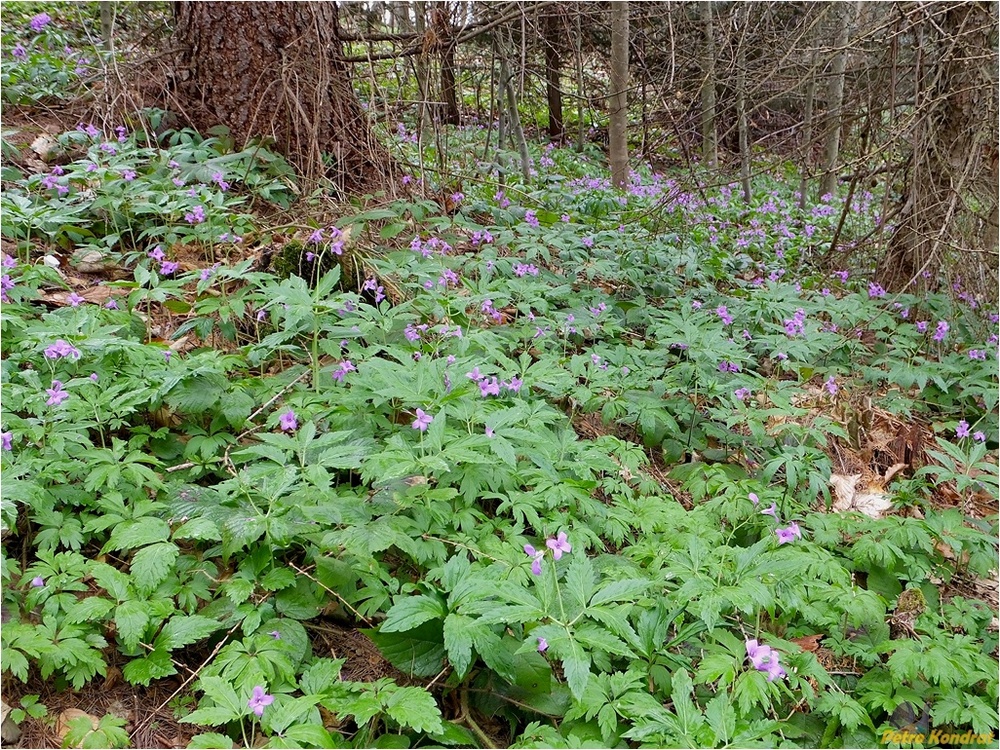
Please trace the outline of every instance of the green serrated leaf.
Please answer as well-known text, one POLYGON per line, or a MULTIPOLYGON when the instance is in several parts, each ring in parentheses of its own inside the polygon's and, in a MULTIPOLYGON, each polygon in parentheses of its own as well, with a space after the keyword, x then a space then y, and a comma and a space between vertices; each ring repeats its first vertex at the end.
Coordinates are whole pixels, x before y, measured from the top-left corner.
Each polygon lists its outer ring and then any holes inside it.
POLYGON ((448 657, 459 679, 464 677, 472 663, 472 648, 473 642, 472 631, 475 627, 475 621, 464 615, 452 613, 445 618, 443 629, 444 641, 448 653, 448 657))
POLYGON ((419 732, 440 733, 443 729, 441 714, 433 696, 423 688, 417 687, 400 687, 395 690, 386 702, 386 710, 389 716, 403 727, 407 727, 419 732))
POLYGON ((115 609, 114 617, 119 639, 126 647, 133 648, 138 645, 150 621, 147 602, 140 600, 132 599, 124 602, 115 609))
POLYGON ((388 612, 385 621, 380 627, 380 631, 388 633, 408 631, 430 620, 437 619, 443 619, 447 613, 444 604, 438 599, 423 595, 400 598, 388 612))
POLYGON ((210 618, 197 615, 175 615, 167 622, 154 642, 154 647, 171 651, 197 642, 207 637, 222 627, 222 623, 210 618))
POLYGON ((152 544, 137 551, 133 556, 130 566, 131 577, 138 590, 143 593, 150 593, 167 578, 173 568, 179 553, 179 549, 175 544, 168 542, 163 542, 158 544, 152 544))

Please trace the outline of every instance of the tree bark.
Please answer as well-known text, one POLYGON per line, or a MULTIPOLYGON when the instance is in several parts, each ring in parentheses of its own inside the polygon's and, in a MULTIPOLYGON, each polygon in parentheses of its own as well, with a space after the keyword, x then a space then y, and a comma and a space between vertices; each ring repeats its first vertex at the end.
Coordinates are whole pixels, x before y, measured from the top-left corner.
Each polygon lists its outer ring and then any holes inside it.
POLYGON ((443 109, 441 117, 443 123, 451 125, 460 125, 461 119, 457 98, 457 92, 455 72, 455 44, 446 2, 439 2, 433 11, 434 23, 437 34, 440 51, 440 86, 443 109))
POLYGON ((741 29, 740 37, 737 41, 736 63, 737 69, 736 100, 740 161, 740 169, 741 183, 744 201, 749 204, 752 198, 750 172, 751 168, 751 159, 748 128, 746 106, 746 51, 748 15, 747 5, 743 5, 737 15, 741 29))
POLYGON ((853 11, 852 4, 847 2, 837 2, 837 25, 834 42, 835 51, 827 93, 827 102, 828 110, 825 123, 824 172, 820 188, 820 195, 835 195, 837 190, 839 153, 845 81, 845 74, 850 27, 853 20, 853 11))
MULTIPOLYGON (((813 137, 813 115, 816 87, 815 77, 810 72, 806 87, 805 109, 803 127, 803 161, 800 178, 799 199, 799 206, 803 211, 807 206, 809 181, 812 165, 813 137)), ((810 71, 814 67, 815 54, 811 58, 810 71)))
POLYGON ((115 13, 113 3, 109 0, 101 0, 99 4, 100 20, 103 44, 105 50, 109 52, 113 52, 113 35, 114 17, 115 13))
POLYGON ((717 164, 718 152, 718 141, 716 117, 716 106, 715 47, 712 3, 708 0, 700 0, 699 5, 700 16, 704 38, 704 46, 702 55, 701 118, 701 133, 704 164, 709 167, 713 167, 717 164))
POLYGON ((624 188, 628 180, 627 109, 629 38, 629 2, 623 1, 612 4, 611 15, 612 35, 610 93, 610 116, 609 137, 611 172, 612 183, 619 188, 624 188))
POLYGON ((391 160, 371 132, 366 115, 352 89, 348 72, 340 57, 338 10, 336 3, 310 2, 186 2, 177 2, 175 38, 182 48, 176 77, 180 82, 175 92, 181 111, 195 128, 203 132, 216 125, 225 125, 238 146, 256 138, 272 138, 275 146, 307 181, 330 177, 343 191, 360 192, 393 185, 391 160))
POLYGON ((560 18, 555 10, 548 10, 542 21, 544 32, 543 38, 546 74, 546 88, 548 112, 548 131, 550 140, 555 141, 563 140, 564 132, 561 89, 561 78, 562 60, 560 38, 560 18))
POLYGON ((970 275, 981 274, 980 288, 995 299, 997 268, 995 202, 989 205, 986 221, 970 222, 968 200, 977 193, 995 201, 997 165, 997 102, 993 66, 997 28, 996 16, 987 3, 953 3, 943 12, 932 14, 932 6, 927 6, 919 38, 915 107, 920 125, 914 132, 899 216, 887 251, 878 268, 880 282, 887 289, 912 291, 911 282, 925 288, 934 286, 941 266, 957 267, 967 283, 970 275))

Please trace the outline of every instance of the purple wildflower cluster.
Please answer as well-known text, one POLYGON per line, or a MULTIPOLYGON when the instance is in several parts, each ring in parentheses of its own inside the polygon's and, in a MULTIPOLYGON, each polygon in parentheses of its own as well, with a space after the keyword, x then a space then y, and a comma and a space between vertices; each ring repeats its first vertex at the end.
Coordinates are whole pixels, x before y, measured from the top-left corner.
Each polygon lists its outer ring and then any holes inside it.
MULTIPOLYGON (((802 534, 797 522, 792 521, 789 526, 783 528, 779 527, 774 530, 777 537, 779 545, 792 542, 796 539, 802 539, 802 534)), ((770 507, 760 511, 761 514, 772 516, 776 522, 780 523, 777 512, 776 503, 772 502, 770 507)), ((756 493, 751 492, 747 496, 755 506, 759 505, 760 500, 756 493)))
POLYGON ((345 359, 336 366, 336 367, 332 372, 332 378, 338 382, 344 382, 347 374, 351 372, 355 372, 356 368, 350 360, 345 359))
POLYGON ((802 308, 798 308, 791 319, 785 319, 783 323, 786 334, 790 337, 801 335, 804 330, 804 326, 806 315, 802 308))
POLYGON ((466 373, 466 377, 473 381, 478 385, 482 397, 499 396, 501 392, 501 388, 513 393, 518 393, 523 385, 524 381, 516 375, 512 376, 509 380, 501 380, 496 376, 488 376, 481 372, 478 366, 470 372, 466 373))
POLYGON ((81 355, 80 350, 62 339, 57 339, 55 343, 46 348, 43 355, 48 359, 58 359, 68 357, 75 360, 80 359, 81 355))
POLYGON ((383 286, 378 284, 377 280, 373 277, 368 277, 362 285, 362 291, 370 291, 374 292, 375 304, 377 305, 386 299, 383 286))
POLYGON ((425 243, 419 235, 413 239, 410 245, 410 249, 415 252, 419 252, 424 258, 430 258, 436 251, 441 255, 446 255, 454 249, 449 243, 436 237, 431 237, 425 243))
MULTIPOLYGON (((327 235, 322 228, 318 228, 311 233, 308 239, 309 244, 320 245, 328 241, 330 251, 339 256, 343 254, 345 242, 343 236, 343 232, 334 225, 326 229, 327 235)), ((309 262, 315 258, 315 254, 309 251, 305 255, 309 262)))
POLYGON ((150 258, 160 263, 160 273, 165 276, 174 274, 179 268, 179 262, 171 261, 167 260, 161 245, 157 245, 147 254, 150 258))
POLYGON ((416 408, 416 418, 411 425, 412 429, 416 429, 422 432, 426 432, 433 420, 433 416, 425 412, 421 408, 416 408))
POLYGON ((538 276, 539 272, 538 268, 533 264, 517 263, 513 265, 513 271, 516 277, 522 277, 526 275, 538 276))
MULTIPOLYGON (((557 536, 546 540, 546 547, 552 551, 553 559, 557 561, 561 559, 562 555, 570 553, 572 549, 565 532, 560 531, 557 536)), ((542 560, 545 554, 545 549, 537 550, 530 544, 525 544, 523 548, 526 555, 532 558, 531 571, 533 575, 538 576, 542 574, 542 560)), ((545 650, 540 647, 540 651, 545 650)))

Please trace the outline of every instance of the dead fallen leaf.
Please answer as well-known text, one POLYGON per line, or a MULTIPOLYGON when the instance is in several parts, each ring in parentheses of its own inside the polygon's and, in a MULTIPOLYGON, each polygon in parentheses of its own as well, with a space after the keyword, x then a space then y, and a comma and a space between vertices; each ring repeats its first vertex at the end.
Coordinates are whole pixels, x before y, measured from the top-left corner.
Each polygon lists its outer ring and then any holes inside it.
POLYGON ((890 496, 879 487, 858 487, 862 474, 846 475, 832 474, 829 481, 834 491, 833 510, 839 513, 854 511, 862 513, 872 518, 880 518, 893 506, 890 496))
POLYGON ((804 652, 814 652, 818 650, 819 646, 819 641, 824 638, 824 634, 815 634, 791 639, 790 640, 800 646, 804 652))

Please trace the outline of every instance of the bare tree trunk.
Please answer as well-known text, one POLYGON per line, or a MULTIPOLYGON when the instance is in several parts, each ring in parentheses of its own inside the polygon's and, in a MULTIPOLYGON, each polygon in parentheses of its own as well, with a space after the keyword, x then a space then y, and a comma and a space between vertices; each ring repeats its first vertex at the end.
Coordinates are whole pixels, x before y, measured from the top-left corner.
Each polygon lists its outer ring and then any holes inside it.
MULTIPOLYGON (((815 78, 811 72, 806 87, 805 110, 803 128, 803 161, 800 181, 799 196, 799 207, 803 210, 807 207, 808 199, 808 184, 811 172, 813 144, 813 115, 816 86, 815 78)), ((810 70, 814 69, 815 59, 815 53, 811 58, 810 70)))
POLYGON ((577 105, 578 127, 576 148, 578 152, 583 152, 585 141, 585 123, 584 119, 585 105, 585 86, 582 47, 582 30, 581 26, 582 2, 577 2, 574 11, 574 39, 577 85, 577 105))
POLYGON ((751 161, 746 106, 746 39, 748 19, 747 4, 740 7, 737 17, 740 21, 741 32, 737 43, 736 60, 737 72, 736 95, 736 103, 738 126, 741 183, 744 201, 749 204, 752 196, 750 179, 751 161))
POLYGON ((446 2, 438 2, 433 14, 435 27, 440 48, 440 86, 443 109, 441 119, 443 123, 451 125, 459 125, 461 121, 457 99, 455 71, 455 45, 446 2))
POLYGON ((104 49, 109 52, 113 51, 114 4, 109 0, 102 0, 99 4, 101 30, 104 49))
POLYGON ((820 195, 836 195, 838 180, 839 154, 845 81, 845 74, 850 27, 853 21, 853 8, 850 2, 837 2, 837 25, 834 42, 835 50, 827 94, 827 114, 825 119, 824 170, 820 188, 820 195))
POLYGON ((548 129, 550 140, 559 142, 563 137, 564 133, 561 88, 561 70, 562 66, 561 47, 559 36, 560 30, 559 17, 556 10, 549 10, 544 17, 543 23, 544 35, 543 39, 546 71, 546 88, 548 111, 548 129))
POLYGON ((366 117, 352 89, 347 68, 340 58, 338 7, 335 3, 201 2, 177 2, 175 38, 182 50, 179 61, 177 99, 192 125, 203 132, 219 124, 225 125, 238 145, 257 137, 273 138, 277 148, 307 180, 327 176, 335 179, 343 190, 366 190, 391 184, 392 165, 384 148, 373 137, 366 117))
POLYGON ((518 148, 522 173, 525 182, 530 181, 530 161, 527 144, 521 124, 517 104, 516 92, 513 83, 514 74, 510 71, 506 61, 505 51, 501 51, 500 62, 501 96, 505 93, 507 102, 506 115, 509 131, 518 148))
POLYGON ((629 3, 625 0, 611 5, 612 38, 611 43, 610 116, 609 138, 611 173, 612 183, 619 188, 624 188, 628 180, 627 107, 629 40, 629 3))
MULTIPOLYGON (((997 101, 992 63, 995 58, 997 22, 994 9, 979 3, 956 3, 934 13, 935 6, 920 6, 925 16, 918 37, 920 43, 916 83, 915 109, 919 124, 914 133, 905 187, 900 199, 902 206, 890 244, 878 270, 881 283, 888 289, 908 289, 912 280, 923 286, 931 286, 942 266, 958 267, 969 282, 969 273, 978 271, 991 279, 981 290, 996 300, 997 254, 995 220, 974 225, 958 219, 969 196, 978 193, 996 198, 997 124, 997 101), (923 278, 933 279, 926 285, 923 278)), ((993 216, 994 205, 987 204, 993 216)))
MULTIPOLYGON (((431 88, 430 67, 428 63, 427 44, 415 58, 415 68, 419 99, 418 106, 418 133, 421 143, 433 132, 433 119, 431 105, 431 88)), ((414 0, 415 31, 421 37, 426 37, 427 32, 426 13, 426 3, 422 0, 414 0)))
POLYGON ((712 3, 708 0, 701 0, 699 4, 700 16, 704 38, 704 45, 702 60, 701 115, 701 129, 703 157, 706 166, 713 167, 717 164, 718 152, 718 142, 716 118, 716 106, 715 47, 712 3))

